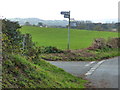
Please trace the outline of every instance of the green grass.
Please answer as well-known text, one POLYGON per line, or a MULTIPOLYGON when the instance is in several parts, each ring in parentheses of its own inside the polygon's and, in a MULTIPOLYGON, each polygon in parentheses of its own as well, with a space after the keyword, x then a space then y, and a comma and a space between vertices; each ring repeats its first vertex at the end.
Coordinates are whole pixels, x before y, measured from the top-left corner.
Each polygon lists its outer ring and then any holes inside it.
POLYGON ((6 59, 3 60, 3 69, 2 76, 3 74, 2 83, 2 87, 5 88, 84 88, 84 85, 87 81, 74 76, 64 71, 64 70, 52 65, 49 63, 43 60, 41 60, 36 64, 35 64, 31 61, 27 60, 19 55, 10 55, 8 53, 6 59))
MULTIPOLYGON (((33 42, 37 42, 37 46, 54 46, 60 49, 66 49, 67 47, 67 43, 68 41, 67 36, 68 38, 67 33, 67 27, 66 29, 62 28, 43 28, 31 26, 24 26, 19 30, 23 33, 29 33, 31 34, 33 39, 32 38, 33 42)), ((80 49, 85 48, 90 46, 94 40, 94 39, 99 38, 104 38, 106 39, 112 37, 118 37, 118 33, 114 32, 97 31, 79 30, 75 29, 71 29, 70 32, 70 49, 80 49)))

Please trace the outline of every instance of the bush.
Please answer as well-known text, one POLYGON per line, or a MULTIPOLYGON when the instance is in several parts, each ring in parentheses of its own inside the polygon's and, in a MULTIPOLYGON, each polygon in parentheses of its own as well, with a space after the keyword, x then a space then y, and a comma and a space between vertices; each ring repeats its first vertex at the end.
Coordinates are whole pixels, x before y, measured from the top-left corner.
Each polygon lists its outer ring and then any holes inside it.
POLYGON ((93 44, 93 47, 96 49, 102 49, 106 46, 106 42, 104 38, 98 38, 97 40, 96 38, 93 44))
POLYGON ((19 26, 18 22, 12 22, 8 20, 4 19, 2 21, 2 49, 3 53, 7 52, 12 53, 12 52, 19 53, 20 51, 20 50, 22 43, 22 38, 21 33, 17 30, 20 28, 20 24, 19 26))
POLYGON ((107 46, 111 48, 120 48, 120 43, 119 45, 120 39, 120 38, 109 38, 107 42, 107 46))
POLYGON ((104 51, 108 50, 107 51, 111 49, 118 48, 120 48, 120 43, 119 45, 120 39, 120 38, 110 38, 107 40, 106 40, 102 38, 98 38, 97 40, 96 38, 92 46, 91 46, 86 49, 91 50, 95 50, 99 49, 104 51))
POLYGON ((63 51, 59 49, 55 48, 57 47, 47 46, 49 47, 44 47, 43 52, 44 53, 63 53, 63 51))

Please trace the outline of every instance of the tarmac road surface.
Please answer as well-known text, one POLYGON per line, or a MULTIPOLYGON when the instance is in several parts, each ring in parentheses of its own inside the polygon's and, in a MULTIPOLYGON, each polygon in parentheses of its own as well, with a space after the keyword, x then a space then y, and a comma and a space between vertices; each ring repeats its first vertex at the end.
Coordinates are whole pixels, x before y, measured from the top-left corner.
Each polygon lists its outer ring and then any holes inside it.
POLYGON ((68 72, 78 77, 83 77, 87 79, 91 82, 91 84, 97 88, 118 88, 118 57, 113 58, 100 61, 90 61, 92 62, 88 61, 47 61, 54 65, 63 69, 67 72, 68 72))

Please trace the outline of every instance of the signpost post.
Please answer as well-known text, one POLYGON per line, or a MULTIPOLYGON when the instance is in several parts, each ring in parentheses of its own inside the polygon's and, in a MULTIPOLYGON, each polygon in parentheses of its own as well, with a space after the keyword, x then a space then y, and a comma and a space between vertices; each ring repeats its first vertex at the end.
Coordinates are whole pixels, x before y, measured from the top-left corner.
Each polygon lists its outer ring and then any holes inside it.
POLYGON ((69 51, 70 47, 70 11, 62 11, 61 14, 64 15, 64 18, 68 18, 69 19, 68 28, 68 41, 67 48, 69 51))

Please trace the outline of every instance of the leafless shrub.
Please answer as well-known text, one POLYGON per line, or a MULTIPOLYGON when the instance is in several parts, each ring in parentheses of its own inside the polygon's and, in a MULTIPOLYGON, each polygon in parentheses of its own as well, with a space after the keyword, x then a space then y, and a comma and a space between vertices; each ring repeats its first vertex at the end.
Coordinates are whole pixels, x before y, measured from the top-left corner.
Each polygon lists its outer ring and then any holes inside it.
POLYGON ((106 40, 103 38, 98 38, 97 40, 96 38, 93 44, 93 47, 96 49, 101 49, 106 46, 106 40))
POLYGON ((108 39, 108 40, 106 45, 111 48, 120 48, 120 38, 112 38, 108 39))
POLYGON ((101 49, 108 47, 106 48, 120 48, 120 38, 110 38, 107 40, 106 40, 103 38, 97 38, 99 39, 95 39, 92 45, 92 47, 91 45, 88 49, 90 50, 101 49))

